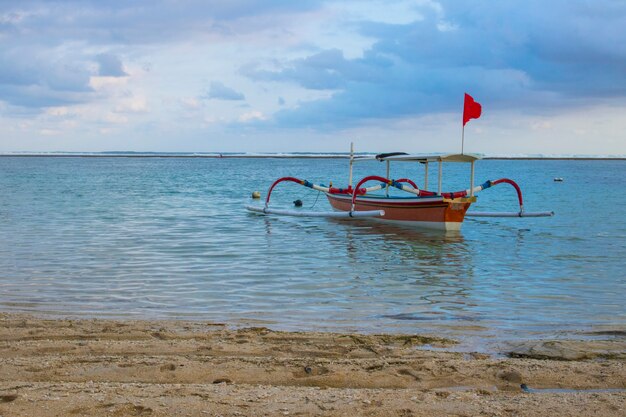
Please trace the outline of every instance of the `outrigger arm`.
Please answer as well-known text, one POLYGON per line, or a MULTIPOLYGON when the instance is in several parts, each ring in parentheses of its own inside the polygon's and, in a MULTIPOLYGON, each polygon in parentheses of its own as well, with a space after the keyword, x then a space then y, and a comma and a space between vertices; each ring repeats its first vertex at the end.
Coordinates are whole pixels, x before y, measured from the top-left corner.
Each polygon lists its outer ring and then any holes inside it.
MULTIPOLYGON (((323 192, 339 191, 340 192, 352 192, 351 187, 345 190, 339 189, 335 189, 312 183, 306 180, 301 180, 294 177, 283 177, 274 182, 269 189, 266 199, 264 208, 250 205, 245 207, 250 211, 265 214, 271 214, 292 216, 301 217, 321 217, 344 218, 375 217, 381 217, 385 214, 384 210, 356 211, 352 210, 348 212, 319 212, 273 209, 268 207, 272 191, 277 184, 285 181, 294 182, 307 187, 323 192)), ((381 189, 383 185, 381 185, 359 190, 359 194, 365 194, 365 193, 381 189)))
POLYGON ((534 212, 525 212, 524 209, 521 189, 515 181, 505 178, 493 181, 488 181, 481 185, 475 188, 474 193, 501 183, 507 183, 513 186, 516 190, 520 209, 519 212, 467 212, 464 216, 477 217, 549 217, 554 216, 554 211, 534 212))

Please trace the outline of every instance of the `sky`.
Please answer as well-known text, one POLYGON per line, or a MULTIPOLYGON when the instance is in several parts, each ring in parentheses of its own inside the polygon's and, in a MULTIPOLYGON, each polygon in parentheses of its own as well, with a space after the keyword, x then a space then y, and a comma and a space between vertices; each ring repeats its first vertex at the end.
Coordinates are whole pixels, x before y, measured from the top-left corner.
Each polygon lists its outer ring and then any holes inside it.
POLYGON ((543 154, 574 155, 626 155, 626 1, 622 0, 467 0, 357 1, 277 0, 66 0, 62 1, 0 0, 0 152, 99 151, 223 152, 348 152, 351 141, 360 152, 456 152, 461 150, 463 96, 467 92, 482 105, 482 116, 465 126, 465 151, 494 155, 543 154))

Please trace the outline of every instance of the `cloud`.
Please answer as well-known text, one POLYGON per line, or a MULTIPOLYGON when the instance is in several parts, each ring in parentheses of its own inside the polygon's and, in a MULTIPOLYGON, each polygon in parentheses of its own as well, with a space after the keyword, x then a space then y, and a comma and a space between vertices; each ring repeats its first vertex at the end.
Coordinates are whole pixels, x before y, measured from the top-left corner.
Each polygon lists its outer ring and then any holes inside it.
POLYGON ((227 100, 238 101, 245 100, 245 96, 241 93, 236 91, 235 90, 224 85, 223 83, 214 81, 215 82, 211 82, 209 90, 202 98, 213 99, 227 100))
POLYGON ((122 61, 115 55, 107 53, 96 55, 96 59, 99 65, 99 69, 98 74, 100 76, 121 77, 129 75, 123 69, 122 61))
POLYGON ((382 55, 374 56, 370 54, 364 58, 348 60, 344 56, 343 51, 336 49, 331 49, 318 52, 308 57, 286 62, 280 70, 276 71, 260 70, 250 66, 242 67, 242 74, 257 80, 274 81, 287 81, 296 83, 306 88, 317 90, 332 90, 345 88, 348 82, 383 82, 387 75, 387 71, 394 65, 391 60, 382 55))
POLYGON ((266 120, 266 117, 262 112, 258 111, 251 111, 240 115, 238 119, 240 123, 241 122, 246 123, 246 122, 259 121, 266 120))
POLYGON ((147 101, 145 97, 126 97, 128 98, 121 99, 118 104, 113 111, 116 113, 144 113, 148 111, 147 101))
MULTIPOLYGON (((169 42, 188 38, 190 34, 205 33, 228 33, 234 29, 227 26, 233 22, 250 18, 258 19, 265 16, 274 17, 313 10, 319 7, 322 1, 317 0, 238 0, 234 1, 212 0, 188 0, 182 3, 165 0, 136 0, 132 2, 121 0, 110 0, 105 2, 85 0, 74 0, 70 1, 56 0, 45 1, 37 0, 22 0, 18 2, 0 2, 0 29, 0 33, 14 33, 32 39, 46 40, 50 42, 60 39, 82 41, 86 39, 95 44, 120 44, 131 45, 169 42)), ((235 31, 245 30, 245 26, 236 26, 235 31)))
POLYGON ((94 92, 90 85, 90 75, 89 62, 73 53, 62 48, 44 48, 40 46, 22 45, 14 43, 0 49, 0 99, 12 105, 33 108, 39 108, 80 103, 88 99, 94 92))
POLYGON ((201 108, 201 101, 198 99, 194 97, 184 97, 178 100, 178 101, 180 105, 181 106, 186 110, 197 110, 201 108))
POLYGON ((274 28, 279 20, 296 13, 303 13, 319 7, 321 1, 255 0, 228 1, 216 0, 191 0, 181 4, 167 0, 138 0, 131 3, 121 0, 98 2, 87 0, 24 0, 17 2, 0 2, 0 100, 14 106, 36 109, 53 106, 77 104, 103 99, 102 95, 95 95, 90 85, 90 77, 124 77, 129 75, 118 54, 107 52, 94 55, 95 50, 124 50, 129 59, 135 59, 156 45, 160 48, 180 42, 187 42, 191 39, 206 39, 210 37, 227 38, 257 31, 264 27, 274 28))
POLYGON ((542 1, 528 1, 521 7, 513 2, 485 2, 441 1, 439 8, 425 2, 420 10, 421 20, 400 24, 362 21, 355 24, 360 34, 375 40, 360 58, 347 59, 340 49, 322 50, 301 58, 283 61, 271 71, 257 66, 242 66, 242 74, 256 81, 289 82, 311 90, 327 89, 334 92, 328 99, 302 102, 297 106, 279 111, 273 120, 280 126, 308 126, 330 128, 340 128, 361 123, 367 119, 407 117, 436 112, 458 111, 463 92, 467 91, 483 102, 485 110, 515 108, 530 112, 546 109, 585 106, 611 98, 626 98, 626 29, 622 23, 626 17, 626 4, 608 0, 590 3, 556 0, 548 7, 542 1))

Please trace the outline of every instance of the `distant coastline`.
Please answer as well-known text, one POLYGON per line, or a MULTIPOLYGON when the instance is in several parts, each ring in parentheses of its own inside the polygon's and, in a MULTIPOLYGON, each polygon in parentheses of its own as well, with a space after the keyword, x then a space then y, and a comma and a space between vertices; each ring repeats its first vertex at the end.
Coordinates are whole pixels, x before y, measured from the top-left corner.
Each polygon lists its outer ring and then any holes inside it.
MULTIPOLYGON (((251 159, 255 158, 260 159, 276 158, 287 159, 347 159, 350 155, 343 153, 285 153, 267 154, 261 153, 257 154, 235 153, 171 153, 145 152, 121 152, 114 151, 110 152, 105 152, 83 153, 79 152, 57 153, 30 153, 26 152, 10 153, 0 153, 0 157, 40 157, 63 158, 194 158, 217 159, 235 159, 244 158, 251 159)), ((626 156, 591 156, 587 155, 575 156, 555 156, 551 155, 543 156, 484 156, 482 160, 626 160, 626 156)), ((374 153, 359 153, 355 156, 374 156, 374 153)))

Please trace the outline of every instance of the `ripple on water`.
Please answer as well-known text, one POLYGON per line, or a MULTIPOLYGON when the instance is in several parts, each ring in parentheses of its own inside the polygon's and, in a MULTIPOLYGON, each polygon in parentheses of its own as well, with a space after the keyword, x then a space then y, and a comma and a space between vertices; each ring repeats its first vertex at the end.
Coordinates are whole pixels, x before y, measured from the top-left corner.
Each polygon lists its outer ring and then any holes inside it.
MULTIPOLYGON (((468 219, 461 233, 434 233, 356 221, 262 217, 242 210, 250 190, 264 190, 278 174, 291 174, 321 182, 345 177, 345 161, 327 160, 36 158, 0 158, 0 195, 12 197, 0 199, 0 308, 13 311, 40 311, 77 315, 207 319, 220 321, 270 323, 277 328, 294 329, 427 332, 457 335, 460 327, 473 328, 484 337, 530 337, 558 331, 572 332, 598 325, 624 323, 625 313, 621 298, 625 288, 622 257, 626 242, 624 219, 611 210, 625 205, 626 196, 610 193, 616 200, 610 205, 592 201, 574 207, 569 197, 554 193, 551 169, 568 178, 569 192, 580 195, 592 185, 600 195, 622 185, 614 179, 595 180, 604 171, 626 174, 626 164, 619 161, 483 161, 477 167, 477 177, 496 178, 504 173, 518 180, 525 192, 527 210, 553 210, 558 214, 552 219, 468 219)), ((287 206, 297 197, 316 209, 329 209, 324 197, 287 184, 273 193, 272 204, 287 206)), ((513 191, 496 187, 481 194, 475 209, 511 210, 515 202, 513 191)), ((355 177, 371 173, 384 174, 379 163, 358 167, 355 177)), ((449 173, 458 183, 465 173, 453 167, 449 173)), ((401 168, 399 175, 416 177, 408 168, 401 168)))

